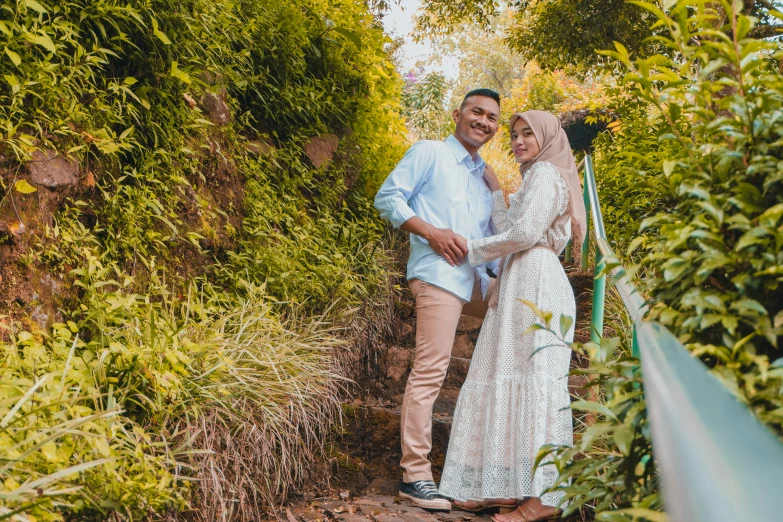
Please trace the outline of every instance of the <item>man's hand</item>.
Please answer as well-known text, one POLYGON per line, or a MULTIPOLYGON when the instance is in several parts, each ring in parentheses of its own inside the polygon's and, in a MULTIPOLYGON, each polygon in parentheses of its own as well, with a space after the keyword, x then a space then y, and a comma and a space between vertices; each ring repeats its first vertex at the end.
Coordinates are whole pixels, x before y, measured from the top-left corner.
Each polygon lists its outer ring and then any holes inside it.
POLYGON ((468 251, 466 239, 460 235, 455 233, 450 229, 443 229, 434 227, 417 216, 414 216, 401 225, 401 229, 407 232, 415 234, 425 239, 434 250, 453 266, 460 265, 468 251))
POLYGON ((484 169, 483 176, 484 179, 491 191, 494 192, 502 188, 497 177, 495 172, 489 164, 486 164, 484 169))
POLYGON ((461 264, 464 258, 468 254, 467 242, 465 238, 449 229, 433 228, 425 239, 427 239, 430 245, 436 252, 442 256, 453 266, 461 264))

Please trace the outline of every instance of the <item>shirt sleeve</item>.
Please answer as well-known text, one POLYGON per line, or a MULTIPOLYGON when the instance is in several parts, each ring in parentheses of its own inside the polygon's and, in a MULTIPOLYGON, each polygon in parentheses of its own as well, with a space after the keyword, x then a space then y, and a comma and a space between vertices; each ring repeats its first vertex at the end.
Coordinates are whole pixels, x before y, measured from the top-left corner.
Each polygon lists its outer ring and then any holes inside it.
POLYGON ((552 165, 542 165, 529 173, 532 177, 519 204, 523 207, 518 218, 506 231, 490 237, 468 241, 468 259, 471 267, 518 252, 526 250, 539 243, 561 212, 563 197, 567 201, 567 187, 562 181, 559 171, 552 165))
POLYGON ((376 195, 374 203, 382 218, 389 221, 396 229, 417 214, 409 205, 410 199, 416 195, 430 176, 434 160, 434 152, 432 144, 426 141, 420 141, 412 146, 384 182, 376 195))

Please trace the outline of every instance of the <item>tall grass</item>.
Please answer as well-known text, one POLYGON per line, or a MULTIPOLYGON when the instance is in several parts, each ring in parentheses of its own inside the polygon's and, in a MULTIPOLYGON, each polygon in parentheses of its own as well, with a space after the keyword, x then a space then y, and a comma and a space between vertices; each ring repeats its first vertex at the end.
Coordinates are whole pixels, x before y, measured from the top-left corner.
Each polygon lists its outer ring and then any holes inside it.
POLYGON ((192 445, 205 451, 195 455, 200 493, 197 497, 196 511, 192 519, 212 522, 232 520, 252 521, 261 519, 267 507, 286 497, 291 487, 302 484, 319 471, 316 458, 322 450, 325 437, 334 421, 339 418, 339 395, 341 378, 336 371, 332 349, 341 344, 335 329, 323 320, 290 318, 283 324, 270 315, 270 305, 263 302, 244 302, 238 309, 214 319, 206 329, 216 348, 223 351, 227 362, 221 384, 230 395, 210 402, 200 417, 188 425, 192 445))
POLYGON ((515 160, 510 150, 509 139, 504 127, 501 127, 497 135, 481 149, 481 155, 485 162, 491 166, 496 174, 505 194, 514 193, 519 187, 522 181, 522 177, 519 171, 519 165, 515 160))
POLYGON ((276 314, 273 303, 258 291, 231 306, 217 302, 207 286, 200 290, 194 285, 181 297, 170 292, 162 277, 153 277, 150 285, 158 290, 141 299, 110 277, 117 271, 90 256, 87 268, 74 271, 84 292, 82 313, 67 325, 56 325, 53 335, 18 332, 2 348, 5 355, 0 392, 0 452, 8 456, 0 464, 1 500, 6 516, 18 509, 41 520, 61 520, 64 510, 80 514, 83 520, 111 515, 118 519, 138 520, 155 513, 186 509, 194 485, 196 502, 185 517, 195 520, 259 520, 267 509, 318 470, 313 464, 332 422, 339 418, 338 397, 341 382, 331 350, 340 343, 338 332, 322 318, 300 318, 293 309, 285 319, 276 314))

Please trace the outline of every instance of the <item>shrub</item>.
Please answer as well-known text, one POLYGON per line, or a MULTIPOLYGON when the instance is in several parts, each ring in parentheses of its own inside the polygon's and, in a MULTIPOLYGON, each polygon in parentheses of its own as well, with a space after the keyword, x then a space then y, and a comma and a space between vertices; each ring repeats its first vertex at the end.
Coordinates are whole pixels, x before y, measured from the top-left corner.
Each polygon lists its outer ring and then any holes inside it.
MULTIPOLYGON (((783 55, 778 42, 747 37, 756 20, 742 14, 742 3, 679 2, 651 3, 637 2, 657 18, 657 25, 668 32, 659 42, 675 52, 674 58, 663 55, 632 59, 622 45, 607 53, 625 68, 624 87, 626 95, 639 101, 635 115, 626 113, 620 137, 602 141, 602 195, 609 204, 608 218, 621 243, 629 242, 628 253, 638 256, 637 274, 651 305, 649 319, 662 322, 764 423, 781 434, 782 378, 779 339, 783 331, 783 318, 780 279, 783 209, 783 177, 779 166, 783 105, 783 77, 778 66, 783 55), (642 220, 633 239, 621 232, 624 225, 653 212, 642 220), (647 125, 655 132, 655 140, 634 131, 647 125), (639 187, 633 168, 649 183, 639 187)), ((640 459, 649 453, 649 432, 642 393, 633 387, 632 359, 624 357, 608 362, 605 351, 587 344, 591 355, 599 355, 590 370, 604 387, 607 403, 574 405, 597 413, 600 422, 584 433, 609 437, 609 457, 587 448, 585 444, 572 450, 556 449, 562 478, 573 479, 566 489, 567 495, 577 506, 594 498, 599 520, 661 520, 661 515, 646 510, 660 508, 653 462, 640 459)))
POLYGON ((74 272, 85 291, 84 308, 66 325, 56 324, 51 335, 18 334, 4 345, 3 399, 1 412, 7 421, 1 441, 8 459, 0 471, 9 510, 21 507, 44 520, 60 520, 53 508, 64 504, 83 516, 112 510, 131 519, 188 506, 189 478, 199 477, 204 520, 214 520, 209 514, 225 515, 238 497, 245 521, 260 517, 258 509, 314 470, 303 467, 320 445, 320 434, 326 430, 336 412, 339 381, 329 349, 339 342, 324 323, 304 318, 281 323, 264 297, 256 295, 229 311, 195 288, 179 302, 161 286, 155 300, 129 292, 127 277, 122 283, 111 278, 119 272, 90 256, 89 266, 74 272), (51 488, 46 497, 22 495, 34 480, 58 482, 52 476, 65 469, 83 470, 81 475, 65 472, 70 488, 51 488), (224 447, 246 443, 247 459, 239 468, 234 461, 238 450, 225 451, 224 447), (219 434, 231 433, 228 442, 219 434))
POLYGON ((3 347, 0 447, 28 457, 1 463, 1 506, 43 519, 106 517, 138 519, 196 505, 195 518, 229 517, 235 503, 245 520, 257 520, 264 508, 313 473, 325 426, 336 419, 335 398, 342 381, 330 353, 338 335, 327 322, 350 323, 352 307, 380 281, 384 251, 376 246, 383 228, 368 199, 402 153, 404 129, 399 114, 400 84, 386 51, 387 39, 363 3, 341 0, 205 1, 27 0, 0 12, 0 73, 9 88, 0 91, 0 146, 3 216, 29 224, 2 236, 15 254, 5 266, 15 275, 1 281, 12 292, 45 274, 57 280, 63 293, 56 296, 61 322, 38 329, 21 297, 13 307, 3 347), (79 184, 62 193, 32 192, 26 165, 37 149, 52 149, 79 162, 79 184), (324 132, 340 135, 339 148, 331 164, 315 168, 304 156, 305 141, 324 132), (218 481, 191 481, 223 466, 218 481), (47 497, 30 496, 30 484, 46 485, 47 497), (210 109, 211 100, 226 110, 219 119, 210 109), (70 449, 53 454, 49 441, 70 449))

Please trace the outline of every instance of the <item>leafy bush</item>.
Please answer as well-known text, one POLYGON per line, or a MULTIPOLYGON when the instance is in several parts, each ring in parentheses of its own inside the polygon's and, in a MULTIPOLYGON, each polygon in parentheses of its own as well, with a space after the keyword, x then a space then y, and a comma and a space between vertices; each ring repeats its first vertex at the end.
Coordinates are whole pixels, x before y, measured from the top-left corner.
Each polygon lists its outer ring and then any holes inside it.
POLYGON ((616 253, 621 256, 625 255, 637 233, 639 224, 645 219, 673 207, 675 199, 672 194, 677 188, 671 186, 672 181, 660 175, 660 163, 678 152, 681 146, 668 140, 659 141, 658 137, 666 126, 665 118, 652 118, 646 104, 630 97, 627 93, 618 92, 619 106, 614 109, 620 122, 612 131, 600 134, 593 143, 595 174, 606 231, 616 253))
POLYGON ((638 96, 654 106, 666 121, 659 139, 676 141, 680 147, 660 163, 660 172, 670 183, 676 204, 669 212, 645 219, 633 246, 643 246, 649 254, 640 262, 648 274, 643 283, 654 303, 650 316, 667 325, 691 351, 713 367, 713 373, 754 410, 761 420, 779 429, 783 424, 780 411, 783 401, 779 393, 783 375, 773 364, 781 357, 777 339, 783 332, 783 304, 780 281, 781 251, 780 225, 783 218, 783 176, 778 164, 783 126, 778 122, 783 106, 783 76, 777 67, 782 54, 778 43, 745 37, 755 21, 741 13, 741 4, 724 4, 725 18, 719 32, 714 25, 720 13, 706 4, 693 11, 687 2, 677 2, 666 15, 653 6, 648 6, 672 32, 664 42, 681 53, 678 61, 654 57, 633 62, 620 50, 613 54, 629 68, 628 79, 638 96), (653 225, 659 229, 648 236, 644 232, 653 225), (711 44, 695 46, 690 42, 703 40, 711 44))
POLYGON ((0 90, 1 213, 29 224, 3 236, 15 254, 6 266, 14 275, 1 281, 11 292, 46 273, 62 283, 57 305, 62 320, 49 328, 38 328, 23 305, 13 309, 3 344, 0 447, 11 459, 0 463, 0 518, 15 510, 42 520, 60 520, 69 512, 82 519, 107 517, 133 520, 195 506, 192 518, 258 520, 266 507, 318 469, 312 463, 319 450, 324 429, 336 418, 335 398, 342 381, 329 350, 338 342, 331 321, 351 322, 351 309, 381 281, 384 250, 376 247, 383 228, 368 199, 402 153, 405 132, 399 114, 400 83, 387 54, 387 39, 363 2, 309 0, 72 1, 28 0, 10 5, 0 13, 0 72, 8 88, 0 90), (79 162, 79 185, 55 195, 31 185, 26 165, 39 149, 55 150, 79 162), (303 156, 307 140, 325 132, 340 136, 334 161, 317 169, 303 156))
MULTIPOLYGON (((191 292, 179 302, 161 286, 156 301, 129 292, 130 279, 114 280, 119 271, 91 257, 87 268, 73 271, 84 291, 83 307, 67 325, 56 324, 51 335, 18 334, 2 346, 6 359, 2 372, 3 453, 9 457, 0 471, 8 510, 27 505, 27 512, 46 521, 61 519, 51 508, 64 504, 84 516, 113 509, 131 519, 187 506, 189 487, 185 478, 208 477, 217 469, 224 476, 237 469, 232 454, 221 451, 228 442, 215 436, 225 429, 235 434, 233 445, 249 437, 255 441, 242 475, 257 482, 201 480, 202 501, 211 511, 202 513, 207 521, 210 513, 222 516, 232 509, 233 500, 254 492, 268 502, 313 471, 296 464, 308 461, 335 413, 339 379, 329 349, 339 341, 318 321, 293 319, 284 325, 273 313, 272 306, 259 295, 241 302, 235 311, 227 311, 206 293, 191 292), (45 497, 23 495, 37 481, 55 481, 58 473, 69 480, 69 488, 52 488, 45 497), (209 462, 208 470, 199 471, 202 462, 209 462)), ((258 518, 259 502, 241 501, 245 521, 258 518)))
MULTIPOLYGON (((783 195, 780 165, 783 103, 783 76, 778 66, 783 55, 778 42, 750 38, 755 20, 742 13, 742 2, 707 3, 682 1, 653 4, 638 1, 667 33, 658 41, 674 52, 675 59, 663 54, 633 59, 621 44, 606 54, 623 65, 625 94, 640 100, 636 114, 623 120, 623 131, 617 139, 601 143, 603 167, 602 194, 618 212, 607 212, 615 229, 657 210, 642 221, 627 250, 640 257, 636 270, 651 305, 649 318, 664 323, 760 420, 781 435, 783 374, 779 340, 783 330, 783 302, 781 290, 783 195), (655 132, 655 140, 634 131, 647 125, 655 132), (633 168, 649 182, 639 187, 633 168), (621 202, 622 194, 638 203, 621 202), (612 186, 622 189, 608 194, 612 186)), ((595 431, 610 436, 611 458, 582 446, 573 450, 558 450, 561 477, 573 479, 566 495, 577 505, 596 498, 597 520, 660 520, 663 516, 646 510, 660 508, 652 462, 639 458, 649 454, 649 431, 641 392, 634 389, 630 368, 636 361, 622 357, 606 365, 600 351, 591 371, 607 392, 607 404, 576 404, 599 415, 595 431)), ((622 243, 630 238, 620 233, 622 243)))

